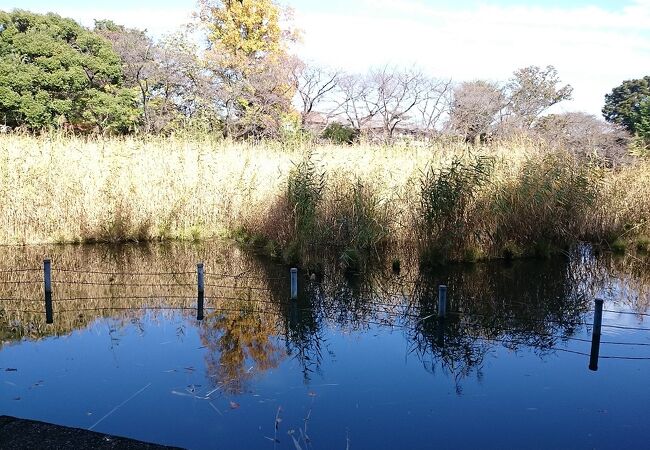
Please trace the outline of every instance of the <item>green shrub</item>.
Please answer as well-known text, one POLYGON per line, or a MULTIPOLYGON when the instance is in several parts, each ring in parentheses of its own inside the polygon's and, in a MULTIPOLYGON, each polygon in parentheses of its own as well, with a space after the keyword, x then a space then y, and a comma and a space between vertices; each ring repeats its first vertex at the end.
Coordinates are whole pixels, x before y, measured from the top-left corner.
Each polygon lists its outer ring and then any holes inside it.
POLYGON ((494 168, 494 159, 488 156, 470 156, 466 158, 455 156, 448 165, 440 167, 431 166, 424 174, 420 182, 420 222, 421 244, 430 251, 434 246, 446 257, 462 257, 462 249, 466 248, 472 244, 472 240, 475 236, 474 232, 477 227, 477 218, 473 213, 474 202, 480 190, 487 182, 494 168))
POLYGON ((313 237, 316 230, 316 219, 317 209, 322 199, 323 193, 325 186, 325 174, 317 171, 310 151, 305 158, 300 163, 296 164, 289 174, 287 185, 287 198, 291 216, 293 220, 294 234, 301 243, 307 243, 313 237))
POLYGON ((374 250, 381 246, 387 237, 388 217, 384 203, 371 188, 358 178, 354 183, 345 186, 345 191, 341 193, 341 197, 334 202, 335 215, 331 232, 335 241, 343 246, 350 247, 360 251, 374 250))
POLYGON ((325 129, 322 134, 322 138, 330 141, 335 144, 346 144, 350 145, 358 141, 359 137, 359 130, 337 123, 333 123, 328 125, 325 129))
POLYGON ((619 238, 610 243, 610 247, 613 252, 617 254, 623 254, 625 253, 627 248, 627 244, 623 239, 619 238))

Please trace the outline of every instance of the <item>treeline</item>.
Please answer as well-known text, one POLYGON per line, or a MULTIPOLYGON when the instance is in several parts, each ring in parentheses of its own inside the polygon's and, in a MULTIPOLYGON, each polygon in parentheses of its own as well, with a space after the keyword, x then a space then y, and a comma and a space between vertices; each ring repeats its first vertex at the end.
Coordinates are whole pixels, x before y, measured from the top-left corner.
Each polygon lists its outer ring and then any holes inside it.
POLYGON ((342 142, 351 142, 362 136, 387 142, 405 134, 428 138, 445 134, 475 143, 524 133, 584 152, 618 153, 627 148, 631 138, 636 149, 645 149, 650 141, 650 77, 627 81, 607 95, 603 113, 608 122, 584 113, 547 114, 550 107, 571 98, 572 87, 562 83, 554 66, 520 68, 504 83, 481 80, 458 83, 432 77, 418 70, 383 66, 358 75, 307 64, 290 53, 290 45, 299 38, 299 32, 292 28, 289 14, 272 0, 200 0, 194 23, 177 33, 155 41, 142 30, 128 28, 107 20, 96 21, 92 30, 54 14, 41 15, 21 10, 0 13, 0 119, 5 128, 21 128, 33 131, 56 128, 84 133, 120 134, 127 133, 167 133, 182 129, 207 131, 234 138, 276 138, 308 132, 342 142))

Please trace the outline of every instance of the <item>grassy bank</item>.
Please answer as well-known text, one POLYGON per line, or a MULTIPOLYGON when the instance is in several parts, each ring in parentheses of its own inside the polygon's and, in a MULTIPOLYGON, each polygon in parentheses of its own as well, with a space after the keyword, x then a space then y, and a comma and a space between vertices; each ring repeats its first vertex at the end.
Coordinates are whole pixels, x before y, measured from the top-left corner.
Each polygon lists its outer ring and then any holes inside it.
POLYGON ((298 259, 324 246, 339 253, 342 264, 353 266, 366 254, 380 254, 389 247, 406 243, 416 249, 424 262, 546 255, 582 239, 621 249, 647 245, 650 228, 650 162, 641 160, 615 170, 523 141, 477 148, 456 144, 421 146, 328 146, 232 143, 207 139, 82 139, 53 135, 41 137, 9 135, 0 137, 0 244, 185 239, 201 239, 227 234, 289 260, 298 259))

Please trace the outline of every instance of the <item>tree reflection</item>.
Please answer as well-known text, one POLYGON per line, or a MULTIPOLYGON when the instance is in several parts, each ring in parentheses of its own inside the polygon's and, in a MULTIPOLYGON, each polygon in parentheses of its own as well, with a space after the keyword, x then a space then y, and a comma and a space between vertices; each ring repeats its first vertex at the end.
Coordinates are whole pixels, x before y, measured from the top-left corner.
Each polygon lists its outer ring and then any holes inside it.
POLYGON ((548 353, 562 340, 575 334, 584 322, 585 316, 591 305, 591 298, 585 295, 589 279, 577 284, 572 276, 574 268, 571 260, 554 260, 550 261, 519 261, 508 265, 492 264, 483 264, 460 270, 447 270, 416 280, 412 299, 419 306, 417 317, 408 329, 409 340, 427 368, 432 371, 439 367, 453 375, 460 393, 460 380, 474 372, 479 377, 485 355, 496 346, 503 346, 515 351, 524 347, 532 349, 541 355, 548 353), (443 322, 432 316, 436 311, 434 301, 437 297, 436 288, 441 282, 448 285, 450 303, 448 307, 449 315, 443 322))
POLYGON ((277 319, 272 314, 257 310, 251 301, 243 301, 229 304, 230 311, 218 311, 208 314, 200 328, 200 336, 202 344, 208 349, 206 356, 206 369, 209 376, 224 392, 233 393, 240 393, 245 390, 248 382, 260 373, 277 367, 283 356, 282 349, 275 337, 278 333, 277 319))
MULTIPOLYGON (((441 371, 454 379, 459 394, 465 377, 481 377, 486 355, 502 346, 512 350, 531 349, 542 357, 582 330, 597 295, 616 297, 619 305, 635 311, 645 311, 650 303, 650 259, 629 255, 624 257, 596 256, 583 247, 564 259, 497 262, 450 266, 426 273, 402 258, 401 276, 386 268, 369 266, 364 273, 350 276, 334 262, 325 265, 321 281, 311 280, 301 273, 299 300, 290 302, 288 268, 220 244, 198 246, 178 245, 109 248, 93 247, 50 249, 56 268, 68 268, 70 272, 55 273, 55 324, 44 325, 40 273, 11 274, 5 270, 17 267, 39 267, 41 254, 28 250, 17 256, 0 258, 0 297, 27 299, 0 303, 0 343, 58 334, 85 327, 98 317, 110 317, 123 327, 144 316, 150 296, 157 298, 157 306, 176 308, 188 316, 188 324, 197 324, 202 344, 207 348, 206 361, 207 375, 226 392, 241 392, 257 374, 274 368, 289 357, 298 362, 305 382, 309 384, 331 354, 327 340, 332 328, 349 332, 391 328, 402 330, 410 350, 430 373, 441 371), (206 262, 206 319, 201 323, 195 322, 195 276, 192 271, 197 260, 206 262), (448 285, 448 315, 444 321, 437 320, 438 285, 448 285), (143 267, 156 267, 156 272, 173 272, 136 277, 143 267), (75 269, 97 271, 91 274, 71 272, 75 269), (56 302, 67 297, 80 300, 56 302), (111 277, 102 273, 121 273, 111 277)), ((153 312, 139 325, 143 327, 157 316, 153 312)))

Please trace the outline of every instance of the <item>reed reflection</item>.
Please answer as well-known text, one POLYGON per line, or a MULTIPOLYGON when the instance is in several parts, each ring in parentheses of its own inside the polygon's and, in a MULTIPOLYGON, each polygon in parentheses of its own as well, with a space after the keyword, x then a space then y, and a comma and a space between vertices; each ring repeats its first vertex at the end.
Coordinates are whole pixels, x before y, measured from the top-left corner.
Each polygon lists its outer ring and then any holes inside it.
POLYGON ((289 268, 262 259, 221 242, 197 244, 177 244, 138 246, 73 246, 0 249, 0 298, 15 299, 0 302, 0 337, 3 345, 23 339, 36 339, 53 335, 63 335, 87 326, 97 319, 111 317, 111 326, 117 329, 137 323, 143 330, 153 322, 165 320, 166 314, 182 314, 187 327, 195 327, 206 350, 206 374, 216 386, 232 393, 243 391, 251 380, 291 358, 298 362, 306 384, 323 369, 323 362, 334 355, 327 342, 333 328, 347 332, 389 329, 401 329, 412 353, 431 374, 440 371, 454 378, 458 392, 462 393, 462 379, 471 376, 482 377, 485 356, 501 345, 513 350, 530 349, 543 356, 554 351, 565 340, 583 329, 596 295, 614 291, 624 304, 641 311, 648 307, 648 260, 634 256, 622 258, 598 257, 582 249, 564 259, 450 266, 430 272, 421 272, 414 263, 403 262, 400 273, 378 266, 356 275, 347 273, 334 263, 325 265, 317 278, 301 272, 299 301, 289 301, 289 268), (18 268, 40 268, 44 253, 52 259, 55 324, 45 325, 41 272, 9 272, 18 268), (206 314, 204 322, 196 322, 196 262, 203 261, 206 268, 206 314), (448 314, 444 322, 437 319, 438 284, 448 285, 448 314), (621 297, 621 285, 630 292, 621 297))

